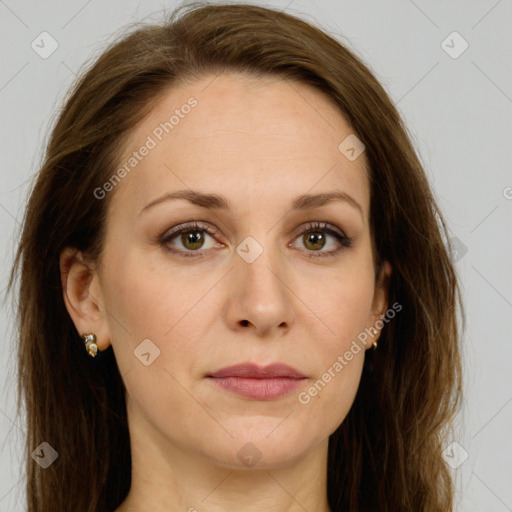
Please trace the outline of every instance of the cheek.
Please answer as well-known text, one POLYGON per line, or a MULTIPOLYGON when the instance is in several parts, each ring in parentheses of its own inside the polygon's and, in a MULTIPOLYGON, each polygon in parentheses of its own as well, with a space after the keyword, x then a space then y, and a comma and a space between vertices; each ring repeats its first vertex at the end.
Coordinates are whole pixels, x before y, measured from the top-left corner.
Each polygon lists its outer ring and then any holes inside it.
POLYGON ((315 304, 314 310, 318 317, 313 317, 309 330, 311 336, 315 343, 311 348, 311 360, 315 360, 317 371, 308 387, 297 396, 299 406, 307 416, 321 418, 324 426, 323 435, 329 435, 336 430, 346 417, 354 401, 360 382, 367 346, 357 337, 370 327, 371 309, 373 298, 373 281, 364 274, 348 275, 342 280, 336 280, 329 286, 329 290, 311 299, 310 304, 315 304))
POLYGON ((105 267, 106 271, 104 279, 104 294, 108 312, 108 320, 117 332, 121 327, 122 337, 126 337, 127 333, 134 339, 153 336, 159 338, 170 329, 177 320, 184 297, 183 289, 184 283, 179 276, 172 277, 162 275, 161 269, 154 268, 150 261, 146 260, 133 248, 127 244, 111 246, 105 257, 105 267))
POLYGON ((372 310, 374 290, 374 277, 369 265, 356 265, 317 281, 325 283, 322 287, 316 287, 314 292, 311 291, 311 283, 304 282, 300 295, 308 305, 314 313, 319 332, 325 332, 325 336, 320 337, 324 340, 326 351, 341 350, 370 325, 372 318, 372 310))
POLYGON ((209 326, 208 308, 215 294, 207 294, 218 280, 218 276, 212 275, 193 276, 186 270, 161 266, 157 268, 137 254, 119 250, 111 253, 103 285, 109 332, 118 364, 123 373, 134 370, 137 374, 143 366, 135 357, 145 345, 158 356, 151 365, 152 368, 165 368, 178 378, 186 378, 191 372, 198 353, 202 331, 209 326), (203 322, 197 322, 196 317, 199 312, 203 322), (125 255, 122 259, 117 256, 121 252, 125 255), (114 261, 120 262, 114 265, 114 261))
POLYGON ((318 371, 313 382, 298 398, 299 403, 309 409, 310 413, 322 417, 332 433, 345 418, 354 400, 360 381, 367 345, 361 340, 365 339, 365 329, 371 328, 371 310, 373 301, 374 285, 373 275, 369 266, 352 267, 350 272, 343 273, 329 280, 329 286, 321 292, 309 296, 308 302, 316 315, 311 321, 310 332, 316 341, 312 358, 316 359, 318 371))
POLYGON ((318 375, 318 378, 297 395, 298 407, 303 417, 320 419, 317 435, 321 438, 329 436, 342 424, 350 410, 356 396, 361 377, 364 360, 364 351, 362 350, 353 356, 350 361, 345 360, 342 353, 332 357, 329 363, 324 367, 324 371, 318 375))
MULTIPOLYGON (((177 413, 185 416, 194 404, 186 390, 190 387, 190 377, 194 370, 194 362, 198 352, 197 344, 187 331, 191 320, 186 316, 207 289, 206 285, 180 293, 186 286, 186 279, 164 279, 155 272, 138 264, 136 258, 125 257, 105 278, 107 319, 116 360, 128 394, 132 402, 132 407, 150 423, 156 423, 162 432, 166 430, 169 418, 175 418, 177 413)), ((175 430, 185 430, 180 424, 175 430)))

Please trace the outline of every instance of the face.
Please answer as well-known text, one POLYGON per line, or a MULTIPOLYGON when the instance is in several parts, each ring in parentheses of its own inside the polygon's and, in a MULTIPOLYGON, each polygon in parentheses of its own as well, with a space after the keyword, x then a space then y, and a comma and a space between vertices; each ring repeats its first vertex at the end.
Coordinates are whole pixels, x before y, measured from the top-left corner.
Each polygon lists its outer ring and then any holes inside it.
POLYGON ((369 224, 370 193, 364 152, 357 158, 348 158, 338 147, 353 131, 329 99, 307 85, 274 79, 260 80, 241 75, 209 76, 193 84, 173 88, 131 134, 119 163, 121 182, 102 188, 109 202, 104 251, 100 265, 95 268, 87 296, 65 299, 79 333, 95 331, 101 351, 111 343, 126 387, 130 428, 157 441, 160 446, 205 458, 227 468, 244 468, 244 452, 256 454, 259 468, 275 468, 299 459, 325 442, 346 417, 358 389, 365 353, 374 340, 354 351, 354 341, 386 311, 388 264, 381 279, 376 279, 369 224), (225 367, 248 362, 263 366, 281 362, 296 369, 305 377, 297 381, 280 377, 265 384, 277 394, 261 396, 263 387, 245 379, 213 379, 207 376, 225 367), (207 203, 203 200, 164 197, 181 191, 219 196, 207 203), (337 193, 340 198, 329 201, 305 200, 303 196, 337 193))

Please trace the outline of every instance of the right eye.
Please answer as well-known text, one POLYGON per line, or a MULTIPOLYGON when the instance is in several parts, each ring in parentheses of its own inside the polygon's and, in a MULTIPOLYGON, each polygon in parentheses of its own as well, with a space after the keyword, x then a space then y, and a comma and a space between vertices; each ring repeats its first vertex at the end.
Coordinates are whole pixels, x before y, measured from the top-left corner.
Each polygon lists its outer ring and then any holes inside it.
POLYGON ((205 240, 205 233, 211 237, 217 232, 217 229, 213 229, 207 225, 203 225, 196 222, 192 222, 177 226, 166 232, 159 240, 160 245, 166 250, 184 257, 195 257, 204 256, 203 252, 198 253, 198 250, 203 248, 205 240), (177 249, 171 248, 170 242, 176 239, 181 243, 183 248, 177 249))

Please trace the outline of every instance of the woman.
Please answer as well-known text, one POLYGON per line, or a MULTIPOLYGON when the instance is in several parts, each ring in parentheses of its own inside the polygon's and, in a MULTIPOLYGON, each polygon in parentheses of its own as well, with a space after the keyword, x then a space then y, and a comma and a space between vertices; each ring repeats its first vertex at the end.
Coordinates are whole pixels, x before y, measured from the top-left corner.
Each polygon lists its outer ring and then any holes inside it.
POLYGON ((453 511, 453 481, 441 455, 462 395, 457 315, 461 296, 446 244, 446 228, 408 134, 392 102, 366 66, 331 36, 294 16, 268 8, 238 4, 208 5, 194 3, 177 9, 163 25, 142 26, 107 49, 77 82, 58 118, 26 210, 23 230, 9 286, 19 277, 19 390, 27 405, 27 487, 29 511, 261 510, 272 511, 453 511))

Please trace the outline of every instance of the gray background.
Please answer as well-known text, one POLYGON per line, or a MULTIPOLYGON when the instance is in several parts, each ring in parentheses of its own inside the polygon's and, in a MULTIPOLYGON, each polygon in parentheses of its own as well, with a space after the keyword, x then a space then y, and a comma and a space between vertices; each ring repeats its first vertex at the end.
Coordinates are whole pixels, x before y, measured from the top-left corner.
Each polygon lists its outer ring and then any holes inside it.
MULTIPOLYGON (((468 322, 464 340, 465 396, 464 409, 458 419, 457 445, 446 446, 457 480, 457 511, 492 512, 512 511, 512 391, 510 330, 505 320, 512 318, 511 266, 512 242, 512 176, 509 153, 512 146, 512 0, 449 1, 314 1, 285 0, 264 3, 307 18, 348 43, 371 68, 396 103, 407 124, 459 250, 457 267, 463 286, 468 322), (464 39, 470 46, 457 56, 464 47, 464 39), (449 35, 456 31, 463 39, 449 35)), ((80 67, 114 37, 120 27, 176 4, 172 1, 111 0, 35 1, 0 0, 0 71, 1 147, 0 232, 2 262, 0 280, 0 290, 5 288, 30 183, 40 163, 51 120, 80 67), (30 45, 45 30, 59 43, 56 51, 44 60, 30 45)), ((0 406, 0 511, 23 511, 24 483, 20 459, 24 427, 23 419, 15 418, 15 341, 12 310, 9 300, 2 305, 0 320, 2 328, 0 369, 2 392, 0 406)))

